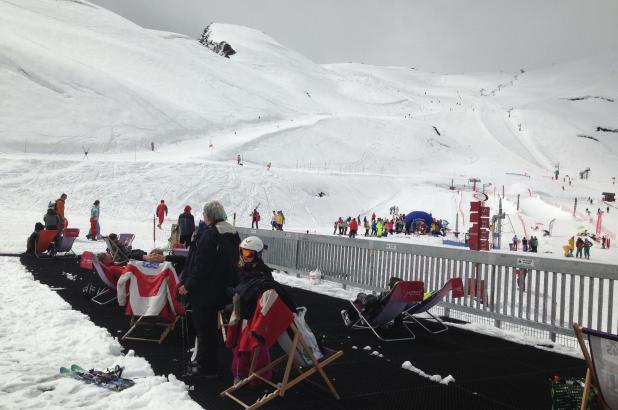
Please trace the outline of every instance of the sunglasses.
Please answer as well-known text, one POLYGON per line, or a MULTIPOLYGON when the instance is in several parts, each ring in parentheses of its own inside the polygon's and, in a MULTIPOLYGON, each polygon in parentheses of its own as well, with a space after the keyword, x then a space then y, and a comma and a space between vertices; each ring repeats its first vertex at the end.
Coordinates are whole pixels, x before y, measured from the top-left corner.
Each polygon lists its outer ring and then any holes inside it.
POLYGON ((248 259, 252 259, 255 257, 256 253, 255 251, 247 249, 241 248, 240 247, 240 251, 243 258, 248 259))

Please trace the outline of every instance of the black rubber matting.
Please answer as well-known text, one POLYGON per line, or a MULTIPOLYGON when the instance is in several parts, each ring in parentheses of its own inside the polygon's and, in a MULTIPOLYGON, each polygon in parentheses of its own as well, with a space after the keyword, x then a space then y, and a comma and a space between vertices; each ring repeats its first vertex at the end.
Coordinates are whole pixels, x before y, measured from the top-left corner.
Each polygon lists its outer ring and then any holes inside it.
MULTIPOLYGON (((321 389, 309 383, 301 383, 286 393, 285 397, 273 401, 264 408, 279 409, 460 409, 546 409, 551 407, 548 380, 552 375, 571 376, 583 376, 586 372, 584 362, 567 356, 452 327, 447 332, 437 335, 429 334, 419 327, 413 328, 417 336, 416 341, 381 342, 371 332, 352 330, 343 326, 339 311, 348 306, 346 301, 289 287, 290 293, 298 305, 308 307, 307 321, 324 345, 345 351, 343 356, 326 368, 342 399, 338 401, 321 389), (452 375, 456 381, 447 386, 436 383, 401 368, 403 361, 408 361, 428 374, 452 375), (380 352, 384 357, 371 356, 373 350, 380 352), (362 350, 366 346, 371 346, 371 351, 362 350)), ((105 306, 96 305, 82 295, 82 287, 91 282, 99 284, 93 274, 80 268, 76 259, 51 260, 22 257, 21 262, 41 282, 51 287, 75 309, 89 316, 94 323, 107 329, 113 335, 119 337, 128 329, 128 318, 124 316, 122 308, 113 303, 105 306)), ((122 342, 123 346, 148 360, 156 373, 181 375, 182 338, 179 325, 161 346, 154 343, 131 341, 122 342)), ((219 393, 231 384, 229 351, 222 345, 220 349, 223 376, 217 379, 196 381, 190 394, 194 400, 208 409, 241 409, 232 400, 219 397, 219 393)), ((247 389, 243 397, 249 400, 265 393, 264 387, 247 389)), ((319 382, 319 378, 313 376, 312 380, 319 382)))

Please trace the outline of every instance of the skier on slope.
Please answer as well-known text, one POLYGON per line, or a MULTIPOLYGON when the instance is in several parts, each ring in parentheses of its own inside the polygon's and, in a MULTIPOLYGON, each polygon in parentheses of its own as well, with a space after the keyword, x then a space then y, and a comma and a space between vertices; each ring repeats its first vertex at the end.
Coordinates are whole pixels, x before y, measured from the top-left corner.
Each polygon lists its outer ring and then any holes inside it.
POLYGON ((164 218, 168 213, 168 209, 164 201, 162 199, 156 209, 156 212, 159 222, 157 226, 159 227, 157 228, 161 228, 162 223, 164 222, 164 218))

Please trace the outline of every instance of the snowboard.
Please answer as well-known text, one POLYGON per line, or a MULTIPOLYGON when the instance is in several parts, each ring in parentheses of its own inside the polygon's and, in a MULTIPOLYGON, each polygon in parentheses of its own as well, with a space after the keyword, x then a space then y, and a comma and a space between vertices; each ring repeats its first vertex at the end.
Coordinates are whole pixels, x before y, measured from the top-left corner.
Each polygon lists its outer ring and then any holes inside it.
POLYGON ((87 371, 74 363, 70 368, 62 367, 60 369, 60 374, 65 377, 70 377, 84 382, 88 384, 93 384, 99 387, 114 391, 121 391, 130 387, 136 383, 133 380, 127 379, 121 377, 123 368, 117 365, 113 370, 102 371, 93 369, 87 371))

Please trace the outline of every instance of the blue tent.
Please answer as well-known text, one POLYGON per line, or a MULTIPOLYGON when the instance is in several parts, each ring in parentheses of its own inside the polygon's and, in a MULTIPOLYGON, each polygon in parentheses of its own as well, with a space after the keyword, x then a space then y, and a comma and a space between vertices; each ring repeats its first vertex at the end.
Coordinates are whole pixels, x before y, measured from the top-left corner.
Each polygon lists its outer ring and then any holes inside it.
POLYGON ((412 223, 412 222, 418 219, 419 219, 423 220, 428 227, 431 227, 432 221, 432 215, 423 211, 414 211, 409 213, 408 213, 405 218, 405 225, 409 227, 412 223))

